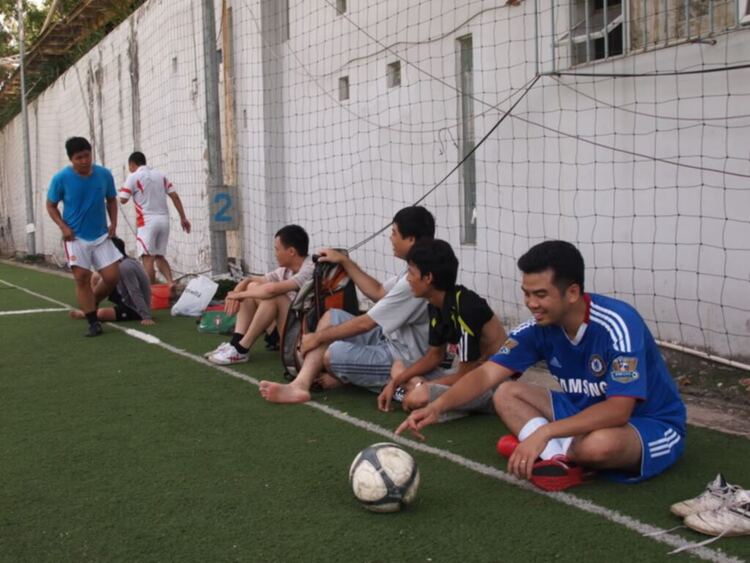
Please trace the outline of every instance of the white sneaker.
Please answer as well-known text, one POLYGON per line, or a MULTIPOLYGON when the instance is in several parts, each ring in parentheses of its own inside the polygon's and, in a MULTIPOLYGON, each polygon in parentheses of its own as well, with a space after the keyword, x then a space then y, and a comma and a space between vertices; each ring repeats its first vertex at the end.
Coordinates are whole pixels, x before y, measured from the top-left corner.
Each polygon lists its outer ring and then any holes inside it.
POLYGON ((228 342, 223 342, 216 348, 215 349, 205 353, 203 355, 204 358, 208 358, 213 355, 219 352, 227 347, 232 345, 228 342))
POLYGON ((242 354, 232 345, 226 346, 228 347, 223 348, 214 354, 208 357, 209 361, 215 364, 222 365, 228 365, 238 363, 249 362, 249 354, 242 354))
POLYGON ((750 490, 738 490, 731 502, 720 508, 687 516, 684 521, 686 526, 701 533, 714 536, 733 536, 750 535, 750 490))
POLYGON ((684 518, 692 514, 714 510, 722 507, 728 502, 732 500, 736 492, 740 490, 738 486, 727 483, 723 476, 720 472, 714 480, 707 485, 705 491, 697 497, 673 504, 670 508, 671 512, 680 518, 684 518))

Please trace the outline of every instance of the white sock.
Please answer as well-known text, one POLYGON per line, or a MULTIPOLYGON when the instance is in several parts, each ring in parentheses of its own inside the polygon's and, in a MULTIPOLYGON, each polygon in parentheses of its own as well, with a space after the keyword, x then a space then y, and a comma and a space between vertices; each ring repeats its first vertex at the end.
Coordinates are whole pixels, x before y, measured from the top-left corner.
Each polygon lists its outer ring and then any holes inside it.
MULTIPOLYGON (((569 448, 572 441, 572 437, 567 437, 563 438, 554 438, 550 440, 545 448, 540 455, 540 459, 547 460, 557 455, 565 455, 569 448)), ((550 422, 542 417, 536 417, 529 420, 518 433, 518 437, 519 441, 523 441, 541 427, 550 422)))
POLYGON ((545 448, 539 456, 542 460, 547 460, 559 455, 566 455, 572 441, 572 437, 565 437, 563 438, 554 438, 550 440, 545 448))
POLYGON ((519 441, 523 441, 536 431, 538 429, 544 425, 548 424, 550 422, 548 420, 542 417, 537 417, 529 420, 521 429, 518 434, 519 441))

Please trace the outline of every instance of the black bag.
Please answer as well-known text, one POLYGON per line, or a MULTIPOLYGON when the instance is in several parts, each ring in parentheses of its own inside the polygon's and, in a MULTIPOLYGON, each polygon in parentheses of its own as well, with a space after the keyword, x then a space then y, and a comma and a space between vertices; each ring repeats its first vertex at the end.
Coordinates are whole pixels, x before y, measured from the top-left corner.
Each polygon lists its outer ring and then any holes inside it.
MULTIPOLYGON (((289 308, 281 341, 281 354, 285 378, 290 381, 297 377, 302 364, 302 358, 298 351, 304 334, 314 332, 321 317, 327 310, 337 308, 355 315, 359 313, 359 307, 355 285, 341 265, 316 261, 313 277, 301 287, 289 308)), ((342 249, 338 252, 346 253, 342 249)))

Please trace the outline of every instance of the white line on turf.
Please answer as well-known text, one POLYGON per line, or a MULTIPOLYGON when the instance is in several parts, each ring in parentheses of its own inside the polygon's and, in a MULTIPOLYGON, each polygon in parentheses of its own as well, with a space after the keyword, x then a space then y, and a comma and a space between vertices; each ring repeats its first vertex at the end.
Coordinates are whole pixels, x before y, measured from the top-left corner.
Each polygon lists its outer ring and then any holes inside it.
POLYGON ((49 297, 30 290, 12 283, 8 282, 4 280, 0 279, 0 283, 1 283, 9 287, 15 288, 28 294, 58 305, 68 310, 72 308, 71 306, 67 304, 49 297))
MULTIPOLYGON (((638 533, 647 538, 674 548, 690 548, 693 543, 679 536, 671 534, 664 530, 568 493, 550 493, 542 491, 526 481, 521 480, 497 468, 483 464, 448 451, 396 435, 392 431, 371 422, 354 417, 339 410, 311 400, 306 405, 354 426, 382 436, 392 441, 422 452, 450 461, 475 472, 519 487, 531 492, 545 496, 572 507, 604 518, 638 533)), ((255 386, 259 386, 259 380, 228 367, 216 365, 203 358, 164 342, 158 342, 159 346, 175 354, 212 368, 225 374, 249 383, 255 386)), ((695 547, 690 553, 705 560, 720 563, 741 563, 741 560, 718 551, 703 547, 695 547)), ((111 323, 106 324, 129 334, 130 330, 111 323)))
MULTIPOLYGON (((125 333, 136 338, 148 343, 153 344, 157 344, 162 343, 160 339, 150 334, 137 330, 127 328, 129 329, 125 329, 125 333)), ((121 327, 117 327, 118 329, 121 327)))
MULTIPOLYGON (((717 563, 742 563, 741 559, 733 557, 720 551, 704 547, 693 546, 692 542, 654 526, 568 493, 553 493, 545 492, 495 467, 486 465, 442 449, 396 435, 390 430, 368 421, 360 419, 328 406, 311 400, 306 405, 354 426, 382 436, 408 447, 449 461, 482 475, 519 487, 536 494, 542 495, 566 505, 598 516, 636 532, 649 539, 676 548, 690 548, 690 554, 705 560, 717 563)), ((257 386, 260 382, 252 377, 228 367, 215 365, 203 358, 152 337, 157 341, 152 343, 175 354, 212 368, 225 374, 257 386)), ((1 280, 0 282, 54 303, 66 305, 53 299, 1 280)), ((111 323, 105 323, 111 327, 137 338, 133 333, 146 334, 111 323)))
POLYGON ((40 309, 14 310, 8 311, 0 311, 0 316, 17 315, 23 315, 37 313, 57 312, 68 311, 70 308, 42 308, 40 309))

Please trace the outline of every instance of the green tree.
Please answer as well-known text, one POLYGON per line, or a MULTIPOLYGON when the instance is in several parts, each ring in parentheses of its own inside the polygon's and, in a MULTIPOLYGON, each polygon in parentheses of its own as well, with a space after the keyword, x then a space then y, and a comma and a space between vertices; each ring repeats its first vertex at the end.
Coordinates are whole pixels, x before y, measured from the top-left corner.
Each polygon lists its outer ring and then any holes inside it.
MULTIPOLYGON (((17 0, 0 0, 0 57, 18 54, 18 25, 17 0)), ((51 0, 45 0, 41 6, 24 0, 25 22, 25 41, 27 49, 33 45, 40 33, 50 6, 51 0)))

